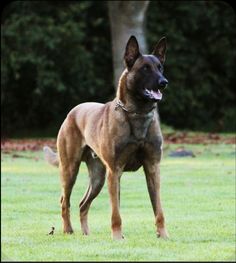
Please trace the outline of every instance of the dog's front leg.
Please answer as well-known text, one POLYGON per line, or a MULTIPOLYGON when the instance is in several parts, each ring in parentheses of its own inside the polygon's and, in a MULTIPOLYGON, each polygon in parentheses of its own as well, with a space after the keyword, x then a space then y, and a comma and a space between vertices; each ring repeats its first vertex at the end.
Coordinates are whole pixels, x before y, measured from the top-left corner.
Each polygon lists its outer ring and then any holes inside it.
POLYGON ((107 174, 108 174, 107 178, 109 195, 110 195, 111 209, 112 211, 111 220, 112 236, 114 240, 119 240, 124 238, 122 234, 122 230, 121 228, 122 222, 119 210, 119 199, 120 185, 120 181, 121 171, 113 171, 109 170, 107 174))
POLYGON ((157 236, 163 238, 168 238, 168 234, 165 228, 165 221, 160 198, 160 164, 157 162, 153 163, 153 162, 148 161, 144 163, 144 168, 147 184, 148 190, 152 205, 155 216, 156 225, 157 229, 157 236))

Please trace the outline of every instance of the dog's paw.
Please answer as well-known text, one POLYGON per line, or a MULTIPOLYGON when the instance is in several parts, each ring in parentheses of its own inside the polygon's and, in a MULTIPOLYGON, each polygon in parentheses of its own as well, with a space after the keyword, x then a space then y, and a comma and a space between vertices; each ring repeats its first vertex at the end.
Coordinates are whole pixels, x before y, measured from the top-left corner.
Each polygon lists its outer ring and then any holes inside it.
POLYGON ((68 228, 64 228, 63 233, 66 234, 73 234, 74 231, 73 230, 71 227, 66 227, 68 228))
POLYGON ((83 235, 87 235, 86 236, 90 234, 89 228, 87 222, 88 221, 82 220, 81 221, 81 230, 83 235))
POLYGON ((124 235, 120 232, 113 232, 112 236, 113 240, 124 240, 124 235))
POLYGON ((163 229, 158 229, 157 236, 158 238, 165 239, 169 239, 169 236, 166 230, 164 229, 166 228, 161 228, 163 229))
POLYGON ((75 232, 72 230, 70 231, 64 231, 64 234, 73 234, 75 232))
POLYGON ((82 229, 82 234, 86 236, 87 236, 91 233, 90 232, 88 228, 86 229, 82 229))

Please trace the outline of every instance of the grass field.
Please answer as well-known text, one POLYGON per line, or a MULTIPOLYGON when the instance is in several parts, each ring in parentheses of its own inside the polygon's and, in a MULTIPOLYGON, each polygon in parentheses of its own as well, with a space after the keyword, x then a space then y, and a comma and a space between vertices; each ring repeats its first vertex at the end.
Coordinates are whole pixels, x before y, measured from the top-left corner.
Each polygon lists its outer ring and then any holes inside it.
POLYGON ((124 241, 112 241, 110 230, 110 210, 109 199, 106 185, 99 196, 93 203, 89 213, 90 236, 82 236, 80 229, 78 213, 78 205, 86 189, 88 180, 86 166, 82 165, 73 191, 71 203, 71 211, 72 223, 75 231, 74 235, 66 235, 62 233, 59 201, 60 189, 58 170, 45 163, 41 152, 23 152, 12 154, 2 154, 1 177, 1 238, 2 260, 27 261, 100 261, 202 261, 235 261, 235 149, 233 145, 185 145, 186 149, 191 149, 197 157, 168 157, 169 152, 178 145, 171 145, 165 151, 161 166, 162 190, 162 201, 165 213, 167 228, 171 239, 164 241, 156 238, 153 214, 142 169, 134 173, 124 173, 121 182, 121 214, 123 222, 124 241), (48 236, 51 226, 55 226, 55 232, 54 236, 48 236))

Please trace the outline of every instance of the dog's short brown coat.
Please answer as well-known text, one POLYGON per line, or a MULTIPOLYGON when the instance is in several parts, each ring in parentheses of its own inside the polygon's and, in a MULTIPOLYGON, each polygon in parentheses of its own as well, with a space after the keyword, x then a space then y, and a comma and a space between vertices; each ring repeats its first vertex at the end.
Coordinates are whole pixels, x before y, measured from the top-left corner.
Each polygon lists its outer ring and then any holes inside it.
POLYGON ((84 103, 73 108, 67 116, 59 131, 57 142, 58 156, 52 153, 49 148, 45 148, 47 159, 53 164, 59 164, 62 188, 61 204, 62 208, 63 228, 65 233, 73 233, 70 218, 70 197, 77 175, 81 161, 85 161, 88 167, 90 182, 87 190, 80 204, 80 220, 83 234, 90 234, 87 222, 88 211, 92 201, 99 193, 104 184, 106 174, 112 211, 111 224, 113 239, 122 239, 122 223, 119 211, 120 193, 120 178, 123 171, 134 171, 143 166, 145 173, 149 193, 155 216, 158 236, 166 238, 168 233, 165 228, 163 212, 160 199, 160 163, 162 151, 162 137, 158 114, 156 108, 157 100, 153 94, 161 87, 160 83, 167 82, 163 75, 162 67, 165 57, 166 42, 164 38, 160 40, 154 51, 153 55, 140 55, 136 38, 132 36, 127 43, 125 54, 126 69, 120 78, 116 98, 112 101, 105 104, 95 103, 84 103))

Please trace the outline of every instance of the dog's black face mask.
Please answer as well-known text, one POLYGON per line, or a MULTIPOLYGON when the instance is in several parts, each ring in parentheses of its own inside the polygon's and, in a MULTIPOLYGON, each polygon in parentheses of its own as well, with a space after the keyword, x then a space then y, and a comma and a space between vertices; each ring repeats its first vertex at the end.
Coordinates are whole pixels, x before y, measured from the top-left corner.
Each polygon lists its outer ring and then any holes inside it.
POLYGON ((127 44, 126 48, 125 59, 126 65, 129 72, 127 76, 127 87, 130 92, 138 99, 155 102, 162 99, 162 93, 163 89, 167 86, 168 82, 163 73, 163 65, 165 60, 166 42, 165 38, 161 39, 153 51, 152 55, 140 55, 139 49, 137 41, 135 37, 131 37, 127 44))

